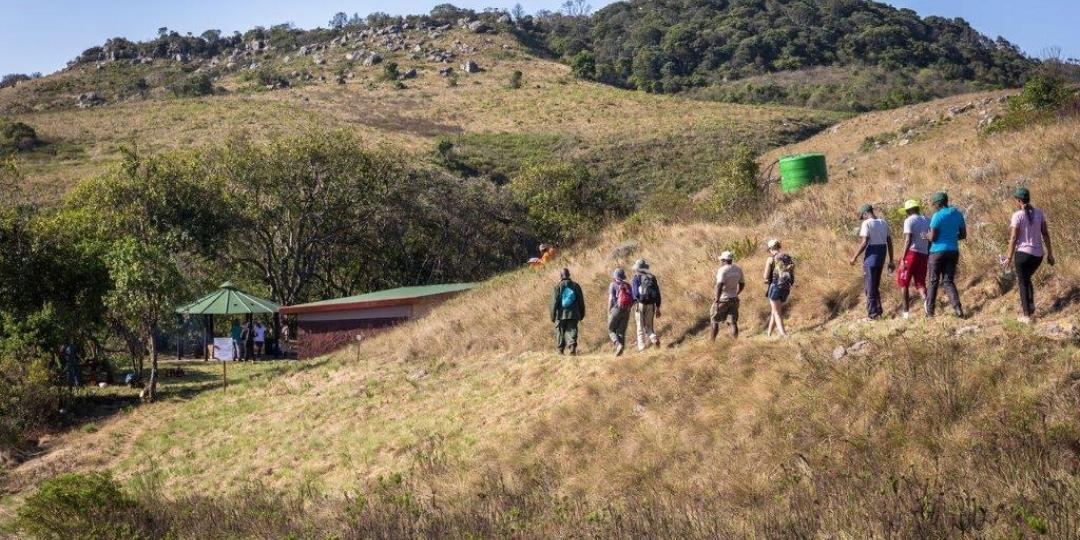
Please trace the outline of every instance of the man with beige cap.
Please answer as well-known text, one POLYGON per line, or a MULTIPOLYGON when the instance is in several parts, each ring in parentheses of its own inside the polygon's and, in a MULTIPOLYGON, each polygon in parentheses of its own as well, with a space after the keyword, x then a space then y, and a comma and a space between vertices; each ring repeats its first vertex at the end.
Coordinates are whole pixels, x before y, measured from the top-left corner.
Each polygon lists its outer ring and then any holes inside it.
POLYGON ((729 251, 724 251, 719 258, 722 265, 717 272, 714 299, 710 312, 711 328, 711 338, 714 342, 718 335, 721 322, 729 324, 733 338, 737 338, 739 333, 738 324, 740 300, 739 296, 745 287, 745 281, 742 269, 734 263, 734 255, 729 251))

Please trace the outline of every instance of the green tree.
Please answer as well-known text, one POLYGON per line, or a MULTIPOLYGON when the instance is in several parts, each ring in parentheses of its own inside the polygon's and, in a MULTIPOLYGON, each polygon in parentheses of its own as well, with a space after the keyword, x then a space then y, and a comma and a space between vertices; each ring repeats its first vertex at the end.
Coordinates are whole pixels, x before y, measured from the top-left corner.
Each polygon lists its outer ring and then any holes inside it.
POLYGON ((150 375, 144 396, 146 400, 153 401, 156 397, 158 373, 158 355, 157 338, 161 323, 170 311, 185 295, 185 280, 177 266, 177 262, 164 245, 156 242, 142 242, 132 237, 124 237, 116 242, 105 256, 106 265, 114 288, 105 296, 105 302, 115 317, 123 319, 130 327, 140 329, 151 361, 150 375))
POLYGON ((525 166, 510 185, 515 201, 523 207, 532 228, 543 238, 561 241, 577 239, 590 232, 607 219, 625 214, 629 208, 629 201, 619 195, 615 187, 607 182, 592 176, 583 165, 557 162, 553 163, 537 163, 525 166))

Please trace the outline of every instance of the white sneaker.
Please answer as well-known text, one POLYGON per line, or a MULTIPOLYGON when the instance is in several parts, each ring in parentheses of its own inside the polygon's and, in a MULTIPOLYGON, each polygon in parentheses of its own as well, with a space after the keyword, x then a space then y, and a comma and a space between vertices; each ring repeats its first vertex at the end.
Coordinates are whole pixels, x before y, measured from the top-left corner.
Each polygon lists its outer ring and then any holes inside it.
POLYGON ((1022 317, 1018 317, 1017 321, 1021 324, 1028 325, 1030 325, 1032 321, 1030 317, 1026 316, 1020 316, 1022 317))
POLYGON ((907 320, 911 319, 910 318, 910 314, 908 311, 904 311, 902 314, 902 319, 907 320))

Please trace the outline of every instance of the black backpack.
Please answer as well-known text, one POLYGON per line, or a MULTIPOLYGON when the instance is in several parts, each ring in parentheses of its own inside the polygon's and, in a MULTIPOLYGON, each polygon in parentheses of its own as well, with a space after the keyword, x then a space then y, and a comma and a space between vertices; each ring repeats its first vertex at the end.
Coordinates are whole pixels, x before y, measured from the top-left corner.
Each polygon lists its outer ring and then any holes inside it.
POLYGON ((640 303, 648 305, 654 305, 658 303, 660 299, 660 290, 655 276, 650 273, 643 273, 640 280, 638 293, 639 293, 640 303))

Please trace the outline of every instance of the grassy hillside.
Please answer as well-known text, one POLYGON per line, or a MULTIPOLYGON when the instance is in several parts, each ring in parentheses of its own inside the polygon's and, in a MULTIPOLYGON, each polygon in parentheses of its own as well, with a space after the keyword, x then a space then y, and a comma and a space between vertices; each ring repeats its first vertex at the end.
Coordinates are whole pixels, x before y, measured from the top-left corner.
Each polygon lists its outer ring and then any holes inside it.
POLYGON ((452 172, 505 178, 520 166, 522 158, 571 160, 585 163, 598 173, 631 186, 660 185, 692 192, 709 183, 711 171, 736 141, 751 140, 761 149, 802 138, 838 120, 840 115, 796 108, 735 106, 631 93, 574 78, 566 66, 533 56, 508 33, 487 35, 453 29, 435 40, 416 30, 403 33, 405 44, 422 43, 425 50, 461 50, 451 63, 413 60, 407 51, 383 52, 383 62, 371 66, 345 59, 357 46, 322 43, 328 49, 306 57, 289 50, 269 50, 249 58, 258 70, 209 68, 209 62, 184 64, 162 59, 151 65, 80 64, 58 74, 0 89, 0 110, 36 129, 40 137, 51 144, 19 156, 27 191, 42 201, 54 200, 80 179, 94 175, 119 159, 118 146, 132 144, 149 151, 216 144, 240 132, 259 139, 311 129, 350 128, 372 145, 392 148, 407 161, 434 166, 438 140, 452 142, 452 172), (157 73, 183 69, 215 74, 219 95, 177 99, 161 88, 133 96, 102 90, 157 73), (280 74, 305 73, 292 88, 268 91, 250 77, 265 70, 280 74), (78 94, 98 91, 107 102, 87 109, 76 108, 78 94), (401 74, 416 68, 417 78, 387 81, 385 65, 397 62, 401 74), (484 71, 466 75, 457 64, 472 59, 484 71), (522 71, 522 88, 509 87, 514 71, 522 71), (452 78, 438 75, 445 66, 456 72, 452 78))
MULTIPOLYGON (((207 392, 141 407, 101 423, 94 432, 70 433, 46 444, 42 455, 11 470, 3 480, 6 491, 17 495, 59 471, 107 470, 131 486, 156 485, 167 498, 236 493, 256 482, 262 491, 325 493, 330 499, 310 503, 336 513, 343 493, 371 493, 382 524, 415 534, 453 533, 455 523, 482 523, 492 535, 540 536, 593 531, 596 535, 939 537, 1065 536, 1077 523, 1080 426, 1076 381, 1080 368, 1075 321, 1080 311, 1080 276, 1074 263, 1079 241, 1077 197, 1080 120, 1072 118, 989 137, 980 136, 979 124, 1001 109, 1000 94, 977 94, 853 118, 801 144, 774 153, 815 150, 829 153, 832 182, 795 195, 777 195, 757 225, 631 223, 611 229, 559 257, 588 293, 590 312, 582 327, 584 356, 555 357, 545 310, 556 270, 511 272, 434 311, 430 316, 338 354, 270 376, 241 380, 226 393, 207 392), (867 200, 889 209, 946 187, 968 216, 971 238, 965 246, 959 285, 972 318, 861 323, 861 275, 843 262, 856 245, 854 208, 867 200), (661 350, 614 359, 608 350, 600 307, 610 270, 639 257, 648 258, 665 289, 661 350), (1060 263, 1037 276, 1039 323, 1030 327, 1016 324, 1017 295, 994 261, 1004 247, 1011 189, 1020 182, 1029 186, 1052 223, 1060 263), (776 342, 760 336, 767 310, 757 275, 765 238, 780 237, 803 269, 789 308, 794 339, 776 342), (710 344, 703 336, 717 253, 733 248, 750 277, 743 309, 745 339, 710 344), (375 496, 395 474, 403 475, 407 503, 375 496)), ((337 526, 288 523, 269 535, 337 526)), ((896 314, 898 293, 887 286, 886 313, 896 314)))

